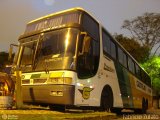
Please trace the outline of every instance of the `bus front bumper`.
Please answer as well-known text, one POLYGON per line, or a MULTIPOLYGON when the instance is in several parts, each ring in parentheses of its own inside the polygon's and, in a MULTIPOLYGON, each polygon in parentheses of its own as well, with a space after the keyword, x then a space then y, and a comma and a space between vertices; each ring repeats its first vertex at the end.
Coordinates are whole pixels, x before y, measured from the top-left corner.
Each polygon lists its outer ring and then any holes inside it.
POLYGON ((50 104, 67 105, 74 105, 74 99, 75 87, 71 85, 55 85, 49 84, 51 85, 23 85, 22 88, 23 98, 23 102, 29 103, 42 104, 50 104))

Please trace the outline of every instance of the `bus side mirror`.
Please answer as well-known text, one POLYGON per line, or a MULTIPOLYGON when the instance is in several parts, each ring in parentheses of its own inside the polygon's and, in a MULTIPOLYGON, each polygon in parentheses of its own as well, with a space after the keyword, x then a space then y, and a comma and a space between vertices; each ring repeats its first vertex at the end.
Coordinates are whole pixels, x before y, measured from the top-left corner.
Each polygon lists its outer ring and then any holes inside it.
POLYGON ((92 37, 88 36, 86 32, 81 32, 80 37, 80 42, 79 51, 79 55, 84 55, 84 53, 88 53, 89 51, 91 38, 92 37))
POLYGON ((18 45, 12 44, 11 44, 10 43, 9 54, 8 60, 11 61, 12 59, 13 49, 13 45, 14 47, 18 47, 18 45))
POLYGON ((10 44, 9 53, 8 60, 11 61, 12 57, 13 49, 11 45, 10 44))

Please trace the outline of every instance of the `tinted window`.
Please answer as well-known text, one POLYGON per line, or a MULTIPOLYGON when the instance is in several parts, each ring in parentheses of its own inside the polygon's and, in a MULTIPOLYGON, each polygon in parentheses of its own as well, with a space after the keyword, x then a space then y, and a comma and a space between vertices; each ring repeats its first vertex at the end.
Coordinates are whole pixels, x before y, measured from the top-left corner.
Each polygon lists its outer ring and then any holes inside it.
POLYGON ((98 51, 100 50, 99 47, 99 42, 98 42, 92 38, 91 39, 89 43, 89 51, 85 52, 83 55, 79 55, 78 58, 78 77, 82 79, 85 79, 91 77, 95 75, 98 69, 100 52, 98 51))
POLYGON ((123 64, 123 50, 122 52, 121 48, 118 47, 118 59, 121 64, 123 64))
POLYGON ((143 70, 141 70, 142 81, 145 82, 145 74, 143 70))
POLYGON ((21 63, 21 65, 31 65, 33 63, 32 59, 33 61, 34 53, 36 48, 37 42, 37 40, 35 41, 28 42, 22 45, 25 47, 23 49, 21 63))
POLYGON ((122 49, 118 47, 118 60, 123 66, 127 67, 127 56, 122 49))
POLYGON ((94 20, 88 15, 87 14, 83 14, 82 20, 82 24, 84 31, 87 31, 90 35, 92 37, 96 40, 99 40, 99 27, 98 23, 94 20))
POLYGON ((135 63, 136 75, 140 80, 141 78, 141 76, 140 67, 136 64, 135 63))
POLYGON ((135 74, 135 69, 133 60, 129 57, 128 60, 128 66, 130 71, 134 74, 135 74))
MULTIPOLYGON (((91 38, 92 39, 88 42, 89 51, 86 51, 83 55, 79 55, 78 58, 78 77, 83 79, 83 78, 85 79, 91 77, 95 75, 98 69, 99 61, 100 52, 99 35, 99 24, 87 14, 85 12, 82 17, 82 31, 83 31, 87 32, 87 36, 91 38)), ((81 46, 83 45, 80 40, 79 45, 79 51, 81 51, 81 46)))
POLYGON ((142 70, 141 71, 142 77, 142 81, 147 85, 151 87, 151 80, 147 73, 142 70))
POLYGON ((123 59, 123 64, 127 69, 127 56, 124 52, 123 59))
POLYGON ((146 74, 146 81, 147 79, 146 84, 151 87, 151 81, 150 77, 146 74))
POLYGON ((103 44, 103 52, 109 54, 111 57, 116 58, 116 45, 113 41, 112 39, 107 32, 106 33, 104 29, 102 34, 103 44))
POLYGON ((116 49, 115 42, 114 44, 111 40, 111 56, 114 58, 116 58, 116 49))
POLYGON ((108 33, 103 32, 102 36, 103 42, 103 47, 104 53, 106 53, 110 54, 111 50, 111 48, 110 43, 111 45, 110 37, 106 34, 108 33))

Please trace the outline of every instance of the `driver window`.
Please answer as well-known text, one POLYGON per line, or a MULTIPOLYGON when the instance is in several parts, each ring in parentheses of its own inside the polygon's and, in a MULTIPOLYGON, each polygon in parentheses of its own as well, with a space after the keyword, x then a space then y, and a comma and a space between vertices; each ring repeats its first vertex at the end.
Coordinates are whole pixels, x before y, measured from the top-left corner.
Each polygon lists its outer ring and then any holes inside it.
POLYGON ((79 54, 78 59, 78 63, 77 67, 78 71, 78 77, 82 79, 90 78, 91 77, 95 75, 98 69, 99 64, 100 52, 99 30, 99 24, 89 15, 85 13, 83 13, 82 18, 82 22, 81 20, 82 26, 82 32, 87 33, 87 36, 84 37, 86 37, 85 39, 87 40, 82 39, 81 40, 82 36, 80 36, 79 45, 79 49, 78 53, 82 53, 83 54, 79 54), (81 43, 85 41, 87 41, 85 43, 81 43))
POLYGON ((87 53, 88 53, 90 48, 91 38, 90 36, 86 36, 84 39, 84 46, 83 44, 84 48, 84 52, 87 53))
POLYGON ((79 78, 85 78, 83 79, 88 78, 94 76, 96 73, 98 68, 99 56, 99 43, 91 37, 87 35, 84 39, 83 46, 83 53, 84 51, 83 55, 81 55, 80 54, 78 63, 79 65, 78 67, 79 71, 79 78))

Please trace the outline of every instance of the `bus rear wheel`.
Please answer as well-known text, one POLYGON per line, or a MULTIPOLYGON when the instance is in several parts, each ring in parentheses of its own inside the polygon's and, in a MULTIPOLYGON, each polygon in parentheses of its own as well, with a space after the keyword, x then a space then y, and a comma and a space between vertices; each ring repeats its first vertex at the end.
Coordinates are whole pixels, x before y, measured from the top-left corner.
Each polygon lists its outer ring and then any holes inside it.
POLYGON ((146 114, 147 109, 146 106, 146 101, 143 97, 142 102, 142 114, 146 114))
POLYGON ((105 111, 109 112, 112 107, 113 107, 113 93, 111 87, 107 85, 107 87, 106 85, 102 91, 101 98, 101 107, 103 111, 105 111))
POLYGON ((146 114, 148 107, 148 100, 146 99, 145 101, 145 98, 142 98, 142 104, 141 108, 136 109, 133 111, 137 114, 146 114))
POLYGON ((148 108, 148 100, 147 98, 145 102, 146 107, 146 111, 148 108))

